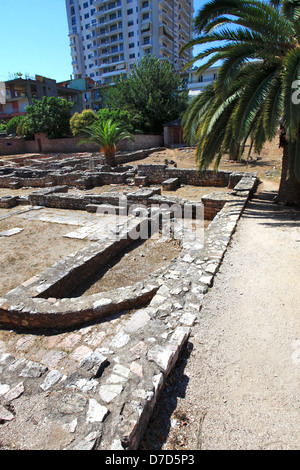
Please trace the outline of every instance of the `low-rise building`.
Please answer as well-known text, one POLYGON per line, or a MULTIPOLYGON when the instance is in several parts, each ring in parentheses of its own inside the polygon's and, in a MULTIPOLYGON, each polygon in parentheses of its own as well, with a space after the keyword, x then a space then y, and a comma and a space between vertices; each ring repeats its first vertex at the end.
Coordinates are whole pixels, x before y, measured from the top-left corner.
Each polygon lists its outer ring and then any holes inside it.
POLYGON ((68 88, 61 86, 54 80, 36 75, 34 79, 24 78, 16 78, 5 82, 5 99, 0 101, 0 120, 6 121, 11 119, 16 116, 26 115, 26 106, 32 105, 34 100, 41 100, 45 97, 58 97, 74 103, 72 113, 76 112, 80 112, 83 110, 81 94, 80 90, 68 88))
POLYGON ((208 85, 214 82, 217 78, 218 72, 220 68, 219 66, 214 66, 216 67, 211 67, 204 72, 200 77, 198 73, 198 68, 195 68, 188 72, 187 87, 189 91, 189 98, 193 98, 195 96, 200 94, 204 89, 208 85))

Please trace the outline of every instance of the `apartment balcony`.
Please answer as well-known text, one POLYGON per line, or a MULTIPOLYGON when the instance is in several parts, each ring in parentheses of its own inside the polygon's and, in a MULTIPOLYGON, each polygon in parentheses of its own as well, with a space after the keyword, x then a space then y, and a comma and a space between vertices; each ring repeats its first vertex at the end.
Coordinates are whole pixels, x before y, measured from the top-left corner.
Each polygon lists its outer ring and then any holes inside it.
POLYGON ((151 5, 151 1, 150 0, 146 1, 147 0, 141 0, 140 3, 140 11, 143 13, 150 11, 152 11, 151 5))
POLYGON ((142 35, 146 33, 152 33, 152 23, 148 21, 141 24, 141 33, 142 35))
POLYGON ((113 18, 108 18, 104 17, 98 21, 97 26, 97 27, 104 26, 108 26, 110 24, 115 23, 117 24, 120 20, 121 22, 121 17, 116 16, 113 18))
POLYGON ((159 50, 164 52, 165 53, 170 53, 170 47, 166 44, 164 44, 160 42, 159 46, 159 50))
POLYGON ((163 19, 162 20, 169 22, 170 20, 170 13, 167 11, 163 9, 159 9, 159 17, 163 19))
POLYGON ((109 51, 109 46, 113 45, 114 46, 118 46, 120 51, 124 49, 124 48, 125 47, 121 48, 121 44, 123 47, 123 41, 124 43, 123 37, 121 38, 117 37, 119 38, 113 39, 107 39, 105 42, 97 44, 97 49, 107 49, 107 54, 109 51))
POLYGON ((101 59, 105 58, 108 59, 112 56, 118 55, 120 53, 122 54, 124 49, 123 47, 119 48, 116 50, 108 50, 105 52, 99 52, 99 58, 101 59))
POLYGON ((116 69, 101 73, 101 78, 104 79, 110 77, 115 77, 121 74, 122 73, 126 73, 127 71, 126 65, 124 64, 123 66, 117 69, 116 67, 116 69))
POLYGON ((99 69, 103 69, 109 67, 113 67, 119 70, 120 69, 122 69, 126 64, 126 63, 123 57, 122 61, 121 59, 119 59, 114 61, 110 59, 111 60, 107 60, 107 62, 103 62, 99 65, 99 69))
POLYGON ((166 8, 170 15, 173 11, 173 10, 172 6, 166 1, 168 0, 163 0, 160 2, 162 7, 163 7, 165 10, 166 8))
POLYGON ((159 26, 159 39, 165 40, 169 40, 169 41, 173 42, 174 38, 174 32, 170 30, 170 28, 166 25, 163 24, 159 26))
POLYGON ((143 41, 141 45, 141 46, 143 49, 145 48, 149 48, 147 47, 152 46, 153 43, 151 38, 148 39, 144 38, 147 39, 143 41))
MULTIPOLYGON (((95 16, 100 17, 104 15, 108 12, 116 12, 116 11, 121 9, 121 1, 118 1, 114 2, 115 7, 108 8, 108 5, 104 5, 104 2, 98 2, 98 1, 93 4, 94 6, 101 5, 102 7, 101 9, 97 9, 94 15, 95 16)), ((111 3, 113 3, 112 1, 111 3)))

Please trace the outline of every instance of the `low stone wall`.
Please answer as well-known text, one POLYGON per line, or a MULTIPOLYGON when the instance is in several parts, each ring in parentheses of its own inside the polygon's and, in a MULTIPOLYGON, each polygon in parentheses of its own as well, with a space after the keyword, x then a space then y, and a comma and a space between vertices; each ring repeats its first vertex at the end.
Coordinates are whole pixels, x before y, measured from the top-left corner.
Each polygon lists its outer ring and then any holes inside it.
POLYGON ((167 165, 162 165, 140 164, 138 167, 138 176, 147 176, 149 184, 161 184, 166 180, 177 178, 179 180, 179 184, 186 184, 198 186, 233 187, 242 176, 242 174, 238 174, 236 178, 236 182, 231 180, 233 173, 229 171, 219 171, 215 172, 212 170, 203 171, 201 172, 196 169, 183 169, 170 167, 167 165))
POLYGON ((6 209, 14 207, 18 204, 18 200, 17 197, 10 196, 6 196, 4 197, 0 197, 0 208, 4 208, 6 209))

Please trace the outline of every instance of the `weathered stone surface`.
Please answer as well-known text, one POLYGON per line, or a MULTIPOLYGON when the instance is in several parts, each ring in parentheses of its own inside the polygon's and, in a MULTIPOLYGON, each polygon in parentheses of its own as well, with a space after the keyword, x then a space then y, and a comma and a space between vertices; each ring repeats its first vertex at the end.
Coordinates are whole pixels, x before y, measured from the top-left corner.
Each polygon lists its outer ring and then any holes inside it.
POLYGON ((86 398, 82 395, 78 393, 71 393, 63 396, 59 405, 58 409, 61 414, 65 414, 68 415, 73 414, 77 415, 84 410, 85 407, 87 402, 86 398))
POLYGON ((20 397, 24 392, 24 384, 25 383, 21 382, 11 389, 4 394, 3 399, 4 403, 9 403, 14 400, 20 397))
POLYGON ((2 420, 4 422, 13 420, 14 418, 14 417, 13 413, 12 413, 4 407, 5 406, 0 405, 0 424, 2 420))
POLYGON ((102 423, 105 419, 109 413, 109 411, 106 407, 101 405, 94 399, 90 399, 89 402, 89 407, 87 413, 86 421, 89 423, 102 423))
POLYGON ((115 399, 122 391, 124 387, 120 384, 109 384, 107 385, 102 385, 100 388, 99 393, 101 398, 104 402, 109 403, 115 399))
POLYGON ((21 228, 15 228, 13 229, 12 229, 0 232, 0 237, 9 237, 17 234, 23 231, 25 229, 21 228))
POLYGON ((44 381, 40 386, 44 391, 47 391, 49 389, 60 380, 61 380, 63 376, 62 373, 56 370, 51 370, 46 377, 44 381))
POLYGON ((42 376, 48 369, 48 368, 36 362, 32 361, 28 361, 26 365, 19 375, 22 377, 31 378, 37 378, 42 376))

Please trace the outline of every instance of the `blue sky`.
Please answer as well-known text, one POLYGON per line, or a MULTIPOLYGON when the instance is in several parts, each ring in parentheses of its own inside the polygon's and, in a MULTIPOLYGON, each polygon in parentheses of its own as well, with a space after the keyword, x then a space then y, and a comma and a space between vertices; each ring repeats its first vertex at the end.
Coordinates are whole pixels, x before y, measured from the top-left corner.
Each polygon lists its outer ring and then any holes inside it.
MULTIPOLYGON (((0 0, 0 15, 1 19, 0 30, 0 82, 9 79, 9 75, 19 72, 32 76, 36 74, 45 76, 60 81, 67 80, 72 73, 71 60, 69 44, 67 18, 64 0, 0 0)), ((195 13, 207 0, 194 0, 195 13)))

